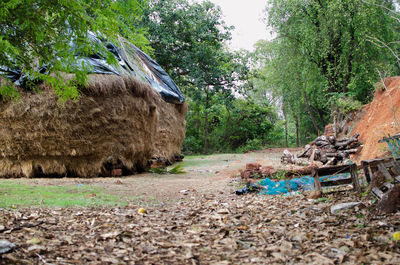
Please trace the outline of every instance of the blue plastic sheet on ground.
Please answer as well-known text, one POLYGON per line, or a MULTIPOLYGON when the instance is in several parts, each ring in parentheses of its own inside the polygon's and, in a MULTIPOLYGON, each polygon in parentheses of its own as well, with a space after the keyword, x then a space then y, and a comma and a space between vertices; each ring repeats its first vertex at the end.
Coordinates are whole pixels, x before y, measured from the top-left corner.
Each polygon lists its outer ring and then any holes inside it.
MULTIPOLYGON (((258 182, 257 184, 264 187, 264 189, 260 191, 260 194, 269 195, 274 195, 285 194, 293 191, 304 190, 309 190, 314 189, 314 179, 310 176, 303 176, 303 177, 291 179, 290 180, 274 181, 268 178, 265 179, 258 182)), ((320 182, 331 181, 349 178, 351 174, 347 173, 342 173, 344 174, 340 174, 329 176, 320 177, 320 182)))

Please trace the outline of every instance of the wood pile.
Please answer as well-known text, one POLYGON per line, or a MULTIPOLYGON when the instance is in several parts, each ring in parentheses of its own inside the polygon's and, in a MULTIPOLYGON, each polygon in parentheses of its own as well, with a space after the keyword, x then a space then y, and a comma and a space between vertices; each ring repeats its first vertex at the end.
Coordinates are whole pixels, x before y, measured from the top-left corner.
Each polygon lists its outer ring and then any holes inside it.
POLYGON ((349 160, 350 154, 357 153, 360 149, 360 143, 358 140, 359 134, 356 134, 350 138, 346 137, 338 140, 335 136, 331 136, 323 135, 318 137, 311 143, 305 146, 304 151, 298 155, 291 154, 288 150, 285 150, 281 159, 282 163, 290 164, 307 165, 315 163, 321 163, 321 165, 330 165, 328 166, 344 164, 349 160))

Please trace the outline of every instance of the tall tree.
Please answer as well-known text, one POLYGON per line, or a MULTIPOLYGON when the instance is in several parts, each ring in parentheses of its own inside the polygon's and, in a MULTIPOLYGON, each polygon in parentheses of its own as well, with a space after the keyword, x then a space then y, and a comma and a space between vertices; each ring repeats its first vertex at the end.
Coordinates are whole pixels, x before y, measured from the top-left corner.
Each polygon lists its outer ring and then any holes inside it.
MULTIPOLYGON (((372 83, 377 80, 376 67, 392 68, 394 60, 390 58, 389 53, 380 49, 368 40, 368 36, 379 36, 380 40, 391 41, 396 33, 393 26, 393 21, 388 14, 388 10, 395 11, 393 1, 387 0, 378 0, 374 1, 387 8, 383 9, 360 0, 290 0, 286 1, 276 0, 270 0, 268 8, 268 23, 277 33, 278 45, 282 47, 289 47, 288 52, 295 58, 300 58, 298 67, 302 69, 298 79, 303 85, 300 95, 298 95, 299 90, 292 86, 285 86, 293 95, 301 96, 314 128, 318 130, 317 116, 324 117, 321 107, 330 108, 333 120, 339 124, 343 117, 343 113, 337 109, 336 101, 348 95, 366 103, 373 89, 372 83), (314 102, 314 98, 319 100, 314 102), (330 102, 330 106, 325 103, 330 102)), ((278 68, 285 69, 279 65, 274 67, 275 71, 285 74, 278 68)), ((293 60, 281 62, 289 66, 293 60)), ((297 67, 289 67, 285 71, 293 69, 297 67)), ((296 75, 297 71, 289 73, 296 75)))
MULTIPOLYGON (((296 130, 295 135, 297 145, 301 145, 301 137, 306 137, 310 132, 314 135, 319 134, 322 126, 326 120, 324 113, 321 118, 317 113, 323 113, 327 105, 322 101, 314 103, 319 100, 319 95, 315 88, 322 84, 318 73, 314 67, 305 61, 297 46, 289 42, 282 38, 277 38, 272 41, 262 41, 257 42, 254 57, 256 67, 254 67, 255 74, 253 90, 257 98, 263 95, 268 97, 277 99, 275 104, 281 106, 281 112, 285 121, 285 125, 290 119, 292 121, 296 130), (309 128, 310 124, 313 127, 309 128)), ((285 130, 286 139, 289 131, 285 130)), ((284 127, 289 129, 289 126, 284 127)))
MULTIPOLYGON (((327 82, 327 88, 330 93, 346 93, 355 88, 350 87, 354 82, 360 63, 367 67, 367 62, 376 61, 381 54, 366 39, 367 34, 375 33, 386 40, 390 39, 393 33, 392 23, 382 10, 366 4, 360 1, 348 0, 314 0, 310 1, 302 0, 292 0, 288 1, 270 0, 269 23, 279 34, 298 46, 300 50, 304 51, 305 58, 316 65, 327 82)), ((387 0, 379 0, 393 10, 393 5, 387 0)))
POLYGON ((231 27, 227 26, 223 20, 220 8, 209 1, 198 3, 185 0, 152 0, 150 6, 152 7, 146 10, 143 25, 148 28, 148 37, 154 50, 155 58, 172 77, 183 89, 185 95, 203 106, 203 152, 207 152, 208 146, 208 135, 210 130, 209 121, 209 114, 213 98, 216 93, 221 93, 229 98, 238 80, 247 69, 240 61, 240 55, 228 51, 225 44, 231 37, 231 27))

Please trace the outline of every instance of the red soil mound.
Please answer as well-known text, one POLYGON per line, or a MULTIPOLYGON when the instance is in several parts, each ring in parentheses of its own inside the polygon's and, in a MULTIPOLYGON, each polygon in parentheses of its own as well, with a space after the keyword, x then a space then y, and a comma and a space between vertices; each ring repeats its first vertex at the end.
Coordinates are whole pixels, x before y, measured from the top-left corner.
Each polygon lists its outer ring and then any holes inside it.
POLYGON ((364 114, 359 121, 356 121, 355 126, 351 133, 351 135, 358 133, 360 134, 359 140, 363 143, 363 148, 361 152, 352 157, 353 161, 361 162, 359 161, 385 156, 388 151, 387 143, 378 143, 378 141, 389 134, 391 135, 400 132, 400 129, 398 125, 400 125, 400 76, 386 78, 384 81, 388 91, 387 92, 382 84, 377 87, 373 101, 369 104, 364 106, 362 112, 364 114), (398 126, 397 126, 393 115, 395 114, 398 126), (394 108, 391 107, 393 103, 394 108))

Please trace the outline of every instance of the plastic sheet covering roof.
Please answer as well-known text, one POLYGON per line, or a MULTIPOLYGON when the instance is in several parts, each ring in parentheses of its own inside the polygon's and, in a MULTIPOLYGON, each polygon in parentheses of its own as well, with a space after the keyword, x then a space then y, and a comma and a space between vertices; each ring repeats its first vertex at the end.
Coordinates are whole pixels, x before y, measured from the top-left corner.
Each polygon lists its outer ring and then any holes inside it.
MULTIPOLYGON (((162 67, 134 45, 122 38, 119 39, 118 45, 113 44, 104 40, 99 39, 93 34, 89 32, 89 36, 94 43, 103 44, 109 52, 113 54, 118 62, 117 66, 107 63, 105 56, 97 53, 90 54, 89 56, 82 56, 76 53, 76 67, 81 68, 85 68, 90 74, 105 74, 128 75, 134 76, 140 80, 151 84, 153 88, 158 91, 166 102, 178 104, 184 102, 184 97, 181 91, 170 77, 162 68, 162 67)), ((33 81, 19 69, 12 69, 0 66, 0 74, 8 78, 17 85, 24 87, 27 80, 33 81)), ((46 73, 47 67, 41 67, 38 72, 46 73)))

